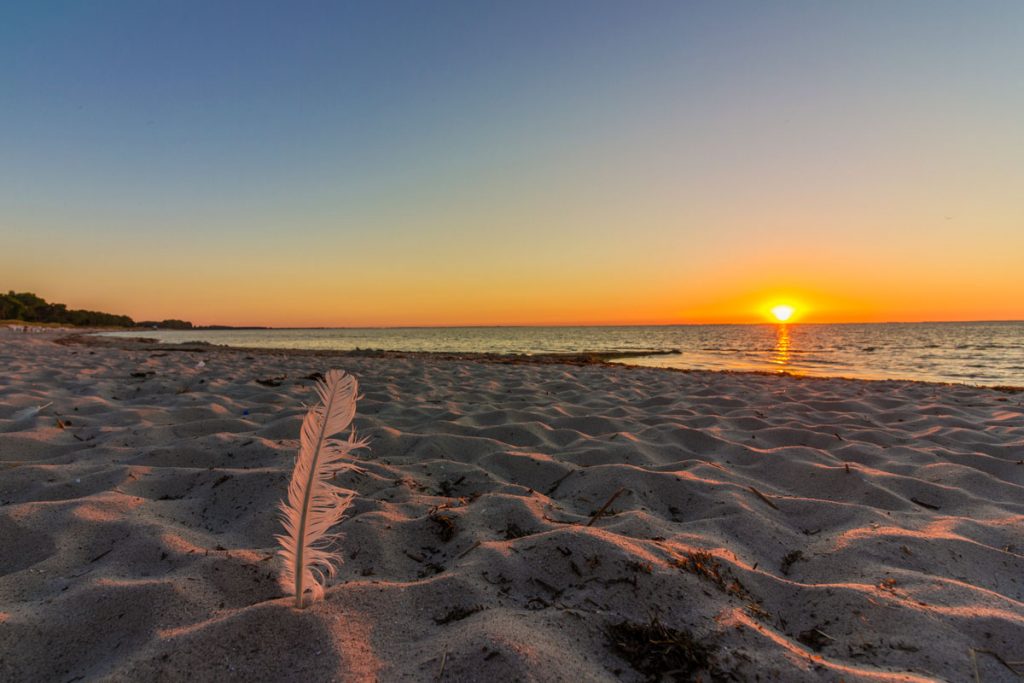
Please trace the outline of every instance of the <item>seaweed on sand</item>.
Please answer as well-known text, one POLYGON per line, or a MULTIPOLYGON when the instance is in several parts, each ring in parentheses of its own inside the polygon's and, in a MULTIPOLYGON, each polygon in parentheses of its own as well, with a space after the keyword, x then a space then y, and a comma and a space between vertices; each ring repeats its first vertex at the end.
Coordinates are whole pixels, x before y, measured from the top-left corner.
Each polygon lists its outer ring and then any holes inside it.
POLYGON ((649 681, 693 681, 695 675, 710 668, 713 648, 698 641, 689 631, 670 628, 664 625, 655 617, 647 624, 624 621, 610 626, 606 630, 607 636, 616 653, 625 660, 637 671, 647 676, 649 681))

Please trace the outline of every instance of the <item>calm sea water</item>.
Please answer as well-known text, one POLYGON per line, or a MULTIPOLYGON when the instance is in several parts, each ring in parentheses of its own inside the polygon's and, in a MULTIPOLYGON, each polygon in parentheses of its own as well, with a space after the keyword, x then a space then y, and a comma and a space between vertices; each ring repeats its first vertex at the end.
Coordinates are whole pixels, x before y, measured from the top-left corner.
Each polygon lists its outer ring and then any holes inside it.
POLYGON ((170 342, 201 341, 232 346, 332 350, 373 349, 413 351, 481 352, 532 354, 595 351, 679 350, 679 354, 623 359, 624 363, 647 366, 721 370, 787 371, 795 374, 880 379, 908 379, 988 385, 1024 385, 1024 322, 978 322, 974 323, 940 323, 744 325, 711 325, 628 327, 520 327, 305 329, 125 332, 112 334, 122 336, 145 336, 170 342))

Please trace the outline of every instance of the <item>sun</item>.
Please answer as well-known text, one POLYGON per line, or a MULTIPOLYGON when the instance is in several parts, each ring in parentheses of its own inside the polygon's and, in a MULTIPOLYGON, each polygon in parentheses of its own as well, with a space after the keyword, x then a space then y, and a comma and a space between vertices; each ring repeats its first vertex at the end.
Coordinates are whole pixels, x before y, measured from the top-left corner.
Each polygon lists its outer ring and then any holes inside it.
POLYGON ((772 315, 780 322, 786 322, 791 318, 795 311, 794 307, 789 305, 782 304, 774 307, 771 310, 772 315))

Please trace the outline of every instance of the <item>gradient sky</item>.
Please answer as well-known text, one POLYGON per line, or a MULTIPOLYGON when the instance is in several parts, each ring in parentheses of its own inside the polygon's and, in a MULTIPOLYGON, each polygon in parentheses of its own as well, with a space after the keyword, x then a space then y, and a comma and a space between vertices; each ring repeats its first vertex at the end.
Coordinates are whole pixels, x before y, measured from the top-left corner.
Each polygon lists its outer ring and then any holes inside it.
POLYGON ((199 323, 313 325, 740 322, 761 320, 768 304, 793 300, 807 321, 1024 319, 1024 2, 740 2, 156 2, 106 2, 5 3, 0 15, 0 289, 31 290, 51 300, 148 319, 178 317, 199 323))

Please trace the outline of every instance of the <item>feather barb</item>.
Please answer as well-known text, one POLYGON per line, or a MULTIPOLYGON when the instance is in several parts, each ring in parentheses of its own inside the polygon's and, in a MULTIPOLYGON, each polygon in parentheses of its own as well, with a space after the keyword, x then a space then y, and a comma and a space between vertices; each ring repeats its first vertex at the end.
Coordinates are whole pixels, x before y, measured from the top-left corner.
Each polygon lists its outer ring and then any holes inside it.
POLYGON ((303 607, 305 593, 309 591, 314 601, 324 596, 324 582, 335 574, 341 558, 330 549, 339 536, 329 532, 343 517, 354 494, 329 483, 339 472, 356 468, 349 458, 351 452, 366 445, 365 440, 357 440, 353 428, 345 441, 334 437, 350 426, 355 414, 358 386, 356 378, 340 370, 331 369, 315 386, 320 402, 309 409, 302 423, 299 449, 288 490, 287 499, 279 504, 284 533, 276 537, 282 547, 279 553, 284 561, 279 583, 287 594, 294 594, 296 607, 303 607))

